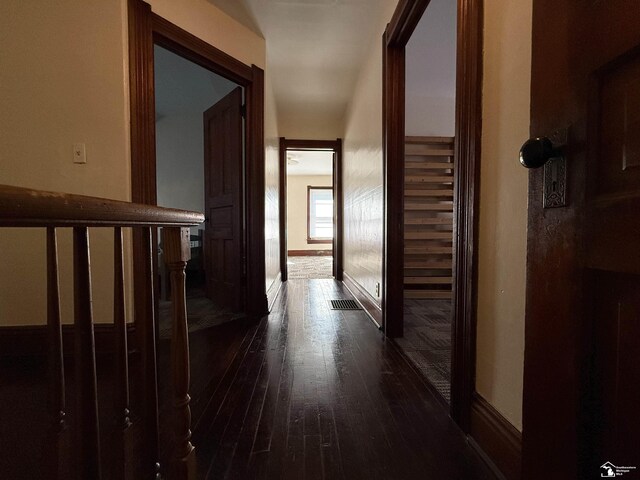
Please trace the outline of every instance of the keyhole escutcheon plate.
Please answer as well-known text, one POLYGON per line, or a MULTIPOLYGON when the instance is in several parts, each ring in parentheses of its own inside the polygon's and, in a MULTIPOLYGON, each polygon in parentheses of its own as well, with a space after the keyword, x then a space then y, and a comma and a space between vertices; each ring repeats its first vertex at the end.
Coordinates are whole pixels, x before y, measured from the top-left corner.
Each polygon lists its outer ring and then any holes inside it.
POLYGON ((552 158, 544 165, 543 198, 543 208, 554 208, 565 207, 567 204, 567 183, 566 160, 564 156, 552 158))

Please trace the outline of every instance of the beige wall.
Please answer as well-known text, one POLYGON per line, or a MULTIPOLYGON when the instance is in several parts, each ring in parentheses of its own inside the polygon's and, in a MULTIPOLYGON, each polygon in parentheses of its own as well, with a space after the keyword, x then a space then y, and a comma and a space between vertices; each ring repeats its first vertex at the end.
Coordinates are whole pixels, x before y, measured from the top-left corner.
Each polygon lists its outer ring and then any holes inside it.
POLYGON ((310 110, 302 118, 299 114, 293 115, 289 115, 285 112, 279 116, 279 129, 282 137, 290 139, 327 140, 333 140, 342 136, 344 131, 344 127, 342 121, 338 121, 329 123, 321 121, 310 110))
POLYGON ((343 175, 344 195, 344 271, 370 293, 373 298, 380 300, 376 293, 376 285, 382 282, 383 221, 382 104, 382 37, 386 25, 392 16, 398 0, 387 0, 378 26, 371 39, 371 46, 359 75, 355 90, 345 116, 343 175))
POLYGON ((153 12, 168 20, 244 63, 248 65, 254 64, 264 69, 266 65, 266 49, 264 39, 260 37, 233 19, 206 0, 145 0, 151 5, 153 12))
MULTIPOLYGON (((0 3, 0 183, 41 189, 84 194, 126 200, 130 200, 130 176, 127 25, 125 0, 90 2, 82 0, 37 1, 5 0, 0 3), (86 143, 87 165, 72 164, 72 144, 76 142, 86 143)), ((44 233, 2 229, 0 233, 0 250, 4 254, 0 265, 0 325, 40 324, 44 322, 45 292, 44 233)), ((155 12, 247 63, 265 67, 265 41, 222 13, 205 0, 156 0, 151 2, 155 12)), ((112 298, 112 243, 109 232, 92 232, 92 268, 94 276, 94 311, 96 322, 111 322, 112 298)), ((61 265, 63 312, 65 322, 71 319, 71 265, 69 235, 65 231, 61 241, 61 265)), ((266 126, 273 136, 274 117, 268 111, 266 126)))
POLYGON ((265 155, 265 258, 266 288, 269 289, 279 274, 280 270, 279 205, 279 139, 277 121, 277 112, 269 72, 267 71, 265 77, 265 145, 266 149, 265 155))
POLYGON ((518 164, 518 152, 521 144, 529 135, 529 126, 532 0, 485 0, 485 14, 482 159, 481 168, 478 315, 476 385, 477 391, 518 428, 522 429, 522 398, 524 342, 527 201, 528 181, 527 171, 518 164))
MULTIPOLYGON (((124 200, 130 199, 130 183, 126 52, 125 5, 124 1, 90 2, 75 0, 61 0, 54 3, 33 1, 7 0, 0 3, 0 183, 33 188, 91 195, 124 200), (87 165, 72 164, 72 144, 76 142, 86 143, 87 165)), ((38 324, 44 322, 46 300, 45 291, 44 231, 4 230, 0 231, 0 250, 4 253, 0 266, 0 325, 38 324)), ((112 244, 109 231, 93 232, 91 257, 94 280, 94 310, 97 322, 111 322, 112 284, 112 244)), ((60 255, 64 322, 71 321, 71 283, 72 273, 69 231, 61 235, 60 255)))
POLYGON ((313 175, 309 176, 297 175, 289 175, 287 178, 287 250, 332 250, 332 244, 308 244, 307 241, 307 186, 332 186, 332 175, 313 175))

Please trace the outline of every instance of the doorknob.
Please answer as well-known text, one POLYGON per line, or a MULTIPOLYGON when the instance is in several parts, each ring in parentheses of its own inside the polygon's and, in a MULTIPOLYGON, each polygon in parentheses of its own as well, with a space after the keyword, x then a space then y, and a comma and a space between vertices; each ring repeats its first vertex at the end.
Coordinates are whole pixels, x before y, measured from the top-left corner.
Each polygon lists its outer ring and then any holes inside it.
POLYGON ((539 137, 527 140, 521 147, 519 157, 520 163, 527 168, 538 168, 543 166, 552 158, 562 157, 561 147, 555 147, 550 139, 546 137, 539 137))

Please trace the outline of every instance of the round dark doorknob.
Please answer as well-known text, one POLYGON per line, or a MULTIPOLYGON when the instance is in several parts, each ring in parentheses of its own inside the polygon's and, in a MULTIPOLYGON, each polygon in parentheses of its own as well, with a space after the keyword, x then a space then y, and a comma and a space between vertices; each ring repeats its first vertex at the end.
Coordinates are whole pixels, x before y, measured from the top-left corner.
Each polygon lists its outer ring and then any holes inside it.
POLYGON ((559 149, 555 149, 550 139, 546 137, 540 137, 538 138, 533 138, 526 141, 521 148, 519 158, 522 165, 527 168, 538 168, 543 166, 549 159, 561 156, 559 149))

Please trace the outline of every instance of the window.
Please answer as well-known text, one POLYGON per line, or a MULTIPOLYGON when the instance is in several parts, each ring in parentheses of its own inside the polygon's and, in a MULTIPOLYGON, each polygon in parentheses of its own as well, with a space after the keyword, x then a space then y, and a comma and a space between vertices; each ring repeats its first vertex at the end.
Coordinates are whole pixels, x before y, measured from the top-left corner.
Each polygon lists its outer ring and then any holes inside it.
POLYGON ((320 187, 308 186, 307 205, 307 243, 332 243, 333 237, 333 189, 330 187, 320 187))

